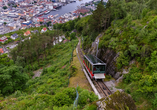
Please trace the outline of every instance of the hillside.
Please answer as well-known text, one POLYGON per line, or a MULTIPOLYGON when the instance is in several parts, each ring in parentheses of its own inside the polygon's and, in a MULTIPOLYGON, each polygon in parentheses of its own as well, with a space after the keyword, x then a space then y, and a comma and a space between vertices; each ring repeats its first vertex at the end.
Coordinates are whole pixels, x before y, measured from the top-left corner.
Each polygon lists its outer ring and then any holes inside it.
MULTIPOLYGON (((82 47, 85 53, 90 53, 95 54, 96 52, 96 45, 91 44, 100 33, 103 35, 100 39, 99 46, 98 57, 107 63, 107 74, 117 79, 120 77, 123 79, 116 87, 121 88, 127 93, 131 95, 137 105, 137 109, 142 110, 156 109, 157 107, 156 86, 157 88, 156 81, 157 81, 156 76, 156 62, 157 56, 156 58, 157 51, 156 44, 156 40, 157 10, 156 12, 157 1, 153 0, 119 0, 117 1, 113 0, 109 0, 105 7, 100 3, 98 4, 97 9, 93 13, 93 15, 86 17, 74 22, 75 26, 74 26, 77 30, 82 40, 82 47)), ((68 23, 60 25, 61 29, 64 29, 69 24, 68 23)))
MULTIPOLYGON (((18 46, 15 50, 11 51, 12 59, 8 60, 4 54, 4 63, 0 66, 1 82, 0 86, 1 88, 1 100, 0 107, 7 110, 12 108, 19 109, 45 109, 73 109, 73 102, 77 96, 74 88, 68 88, 68 79, 70 75, 74 75, 75 71, 75 67, 73 68, 69 62, 72 60, 72 53, 77 44, 77 42, 74 31, 77 35, 77 36, 81 38, 81 48, 84 50, 85 54, 96 54, 96 45, 93 43, 96 37, 100 37, 98 53, 98 57, 102 60, 107 63, 107 72, 106 79, 108 80, 112 77, 114 78, 118 88, 123 89, 125 93, 120 94, 119 91, 109 97, 113 99, 103 99, 106 103, 107 110, 113 109, 110 104, 116 108, 120 105, 119 109, 132 109, 123 103, 127 103, 131 106, 135 102, 137 110, 155 110, 157 107, 157 72, 157 29, 157 0, 110 0, 104 5, 103 0, 98 4, 96 9, 92 15, 82 18, 78 17, 77 19, 61 24, 54 24, 54 30, 43 34, 33 35, 31 40, 28 40, 18 46), (53 45, 54 42, 60 34, 65 34, 65 37, 71 41, 64 44, 53 45), (31 79, 34 74, 31 72, 44 67, 42 74, 39 78, 31 79), (126 97, 126 93, 132 97, 125 102, 121 96, 126 97), (115 105, 112 101, 116 100, 118 102, 122 102, 121 104, 115 105), (14 80, 10 80, 15 73, 14 80), (132 100, 131 105, 128 100, 132 100), (55 30, 59 28, 59 32, 55 30), (45 68, 50 65, 52 65, 48 68, 45 68)), ((98 99, 93 93, 79 87, 78 89, 80 98, 77 109, 95 109, 95 105, 90 106, 86 105, 98 99)), ((71 83, 70 87, 74 87, 71 83)))
MULTIPOLYGON (((112 75, 114 77, 118 78, 122 76, 123 76, 123 79, 121 83, 119 83, 117 87, 120 88, 124 89, 125 92, 131 95, 135 102, 139 110, 143 110, 156 109, 157 105, 156 100, 157 100, 156 93, 157 95, 156 86, 157 88, 156 80, 157 82, 156 75, 156 71, 157 67, 156 63, 157 59, 157 44, 156 37, 157 33, 156 29, 157 23, 157 12, 153 9, 155 9, 154 5, 152 3, 156 4, 157 2, 153 1, 154 0, 146 1, 143 0, 143 3, 141 2, 130 1, 124 2, 123 11, 124 11, 128 10, 127 16, 123 18, 124 19, 118 17, 111 22, 111 26, 110 26, 103 32, 103 36, 100 38, 99 49, 99 54, 98 56, 104 61, 108 63, 113 63, 107 65, 112 65, 115 69, 114 68, 114 74, 111 74, 113 71, 109 71, 108 74, 112 75), (140 12, 137 16, 135 11, 139 9, 135 6, 135 4, 141 6, 140 9, 141 8, 140 12), (131 9, 130 11, 124 6, 129 6, 134 7, 134 14, 131 9), (118 58, 116 58, 116 61, 113 61, 115 56, 118 55, 118 58), (129 72, 128 73, 123 71, 125 70, 129 72), (148 7, 151 6, 151 8, 148 7)), ((107 67, 111 68, 110 66, 107 67)))
POLYGON ((155 82, 157 81, 156 76, 156 57, 156 48, 156 32, 157 16, 155 12, 154 11, 150 11, 146 13, 146 14, 142 19, 138 20, 132 20, 131 16, 129 16, 122 20, 117 20, 112 22, 111 27, 108 28, 105 32, 103 36, 100 40, 99 49, 107 48, 114 51, 115 53, 119 53, 119 57, 116 60, 116 68, 115 73, 120 71, 120 73, 119 77, 123 75, 122 69, 128 69, 129 73, 128 74, 124 74, 123 80, 119 85, 118 87, 123 88, 127 93, 132 95, 133 99, 137 102, 137 105, 146 105, 144 108, 142 107, 143 110, 150 107, 156 108, 156 102, 155 104, 156 96, 156 88, 157 86, 155 82), (132 62, 134 63, 129 63, 132 62))
MULTIPOLYGON (((52 48, 47 50, 52 53, 47 56, 47 62, 48 60, 50 66, 48 68, 44 68, 42 73, 40 77, 37 77, 34 79, 31 78, 27 81, 23 90, 17 90, 12 94, 8 96, 2 97, 1 98, 0 108, 4 110, 8 110, 16 109, 14 110, 29 109, 41 109, 39 110, 48 109, 46 110, 53 109, 55 110, 60 109, 72 109, 73 107, 73 103, 76 97, 76 89, 71 87, 68 87, 69 83, 69 77, 73 76, 76 70, 72 68, 75 68, 71 66, 70 65, 70 61, 72 60, 72 56, 71 55, 78 41, 77 40, 73 40, 73 41, 65 43, 65 44, 56 45, 52 48)), ((87 104, 96 100, 98 96, 95 96, 93 92, 90 92, 86 90, 79 87, 77 89, 79 93, 79 99, 78 104, 80 108, 80 109, 86 105, 87 104), (88 100, 88 101, 85 100, 89 99, 88 100)), ((0 69, 3 70, 4 68, 5 67, 1 67, 0 69)), ((13 75, 15 72, 15 70, 11 69, 13 70, 13 75)), ((25 74, 26 76, 26 73, 22 73, 25 74)), ((7 92, 2 92, 5 93, 7 92)))

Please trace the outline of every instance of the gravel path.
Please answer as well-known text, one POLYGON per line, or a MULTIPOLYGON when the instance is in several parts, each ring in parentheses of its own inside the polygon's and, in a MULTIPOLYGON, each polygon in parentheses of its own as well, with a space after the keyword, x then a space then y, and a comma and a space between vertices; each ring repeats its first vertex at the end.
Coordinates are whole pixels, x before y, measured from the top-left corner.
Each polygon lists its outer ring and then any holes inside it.
MULTIPOLYGON (((33 72, 34 74, 34 76, 32 78, 34 79, 36 77, 40 77, 41 74, 43 70, 43 68, 39 69, 33 72)), ((52 65, 49 65, 45 68, 48 68, 52 65)))

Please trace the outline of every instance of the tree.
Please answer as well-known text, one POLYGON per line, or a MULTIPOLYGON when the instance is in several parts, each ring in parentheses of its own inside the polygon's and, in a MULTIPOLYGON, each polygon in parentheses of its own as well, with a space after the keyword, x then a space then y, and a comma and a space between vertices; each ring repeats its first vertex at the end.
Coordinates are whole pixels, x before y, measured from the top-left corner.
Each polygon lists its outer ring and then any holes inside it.
POLYGON ((76 33, 74 32, 70 34, 70 40, 77 38, 76 37, 76 33))
POLYGON ((3 6, 4 11, 6 8, 7 10, 7 6, 3 6))
POLYGON ((148 63, 147 70, 152 73, 157 71, 157 51, 153 51, 151 54, 151 61, 148 63))
POLYGON ((0 89, 2 94, 7 95, 14 92, 16 90, 22 90, 22 89, 27 81, 29 79, 27 74, 22 72, 23 70, 23 68, 19 66, 8 66, 10 67, 6 66, 1 66, 0 69, 0 82, 1 80, 0 85, 0 89))
POLYGON ((139 52, 138 50, 138 46, 135 44, 133 45, 129 45, 129 50, 131 54, 131 58, 132 57, 136 56, 139 52))
POLYGON ((43 24, 43 22, 40 22, 40 24, 43 24))
POLYGON ((2 24, 6 25, 8 23, 5 22, 2 24))
POLYGON ((104 102, 106 105, 104 109, 107 110, 136 110, 136 106, 132 98, 132 97, 127 94, 123 92, 116 91, 115 93, 106 98, 104 102))
POLYGON ((50 21, 46 23, 48 27, 49 26, 51 25, 51 21, 50 21))
POLYGON ((157 9, 156 5, 157 7, 157 1, 155 0, 149 0, 147 4, 148 5, 150 9, 156 10, 157 9))
POLYGON ((100 31, 101 29, 101 22, 103 14, 105 10, 105 8, 103 4, 102 3, 101 1, 97 6, 97 8, 94 12, 93 10, 93 15, 91 17, 90 22, 89 20, 91 31, 100 31))
POLYGON ((18 6, 16 5, 12 6, 16 8, 18 6))
POLYGON ((4 55, 0 55, 0 64, 7 66, 11 66, 9 65, 13 64, 13 60, 10 59, 7 55, 8 54, 2 54, 4 55))
POLYGON ((69 32, 67 31, 65 34, 65 36, 66 38, 70 36, 69 32))

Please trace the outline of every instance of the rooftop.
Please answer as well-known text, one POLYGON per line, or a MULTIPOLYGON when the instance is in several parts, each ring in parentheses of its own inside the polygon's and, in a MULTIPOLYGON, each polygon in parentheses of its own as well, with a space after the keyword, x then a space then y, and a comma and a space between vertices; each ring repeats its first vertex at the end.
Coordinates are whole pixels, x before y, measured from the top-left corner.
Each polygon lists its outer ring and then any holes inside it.
POLYGON ((0 53, 4 53, 3 48, 0 48, 0 53))

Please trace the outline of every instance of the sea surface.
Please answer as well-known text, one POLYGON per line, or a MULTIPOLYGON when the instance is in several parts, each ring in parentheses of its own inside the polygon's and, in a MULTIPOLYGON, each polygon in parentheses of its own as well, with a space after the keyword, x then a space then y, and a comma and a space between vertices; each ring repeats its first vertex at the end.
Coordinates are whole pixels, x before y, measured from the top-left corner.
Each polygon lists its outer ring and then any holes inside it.
POLYGON ((63 14, 76 10, 74 9, 78 9, 76 8, 82 4, 83 3, 85 3, 93 0, 80 0, 82 1, 77 0, 76 2, 70 3, 64 6, 63 6, 56 11, 52 11, 46 15, 41 16, 44 17, 48 17, 48 15, 54 15, 58 14, 58 16, 65 15, 63 14))

